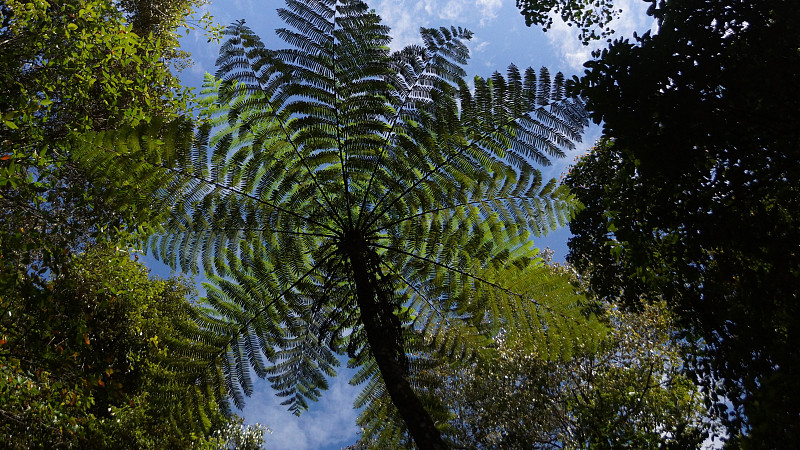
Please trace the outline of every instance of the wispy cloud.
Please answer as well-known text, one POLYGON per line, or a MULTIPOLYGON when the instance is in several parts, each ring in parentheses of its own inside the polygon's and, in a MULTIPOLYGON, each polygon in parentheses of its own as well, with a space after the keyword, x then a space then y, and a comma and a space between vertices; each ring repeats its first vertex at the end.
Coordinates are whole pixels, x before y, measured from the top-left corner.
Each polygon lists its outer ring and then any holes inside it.
POLYGON ((376 3, 376 11, 381 17, 384 23, 391 27, 391 35, 393 39, 391 46, 393 50, 398 50, 408 45, 421 42, 419 35, 419 28, 428 25, 433 7, 431 4, 432 0, 423 1, 391 0, 383 0, 376 3))
POLYGON ((246 400, 245 410, 239 413, 247 418, 247 423, 258 422, 270 428, 274 432, 265 436, 265 448, 298 450, 313 449, 341 448, 355 443, 358 428, 355 423, 358 412, 351 407, 356 394, 361 388, 348 385, 351 372, 345 371, 331 380, 329 389, 323 392, 320 402, 310 402, 310 409, 299 417, 290 413, 285 406, 279 405, 283 398, 276 397, 274 392, 265 381, 258 380, 254 395, 246 400))
POLYGON ((502 0, 476 0, 475 4, 480 12, 481 16, 480 20, 480 24, 484 25, 490 21, 496 19, 499 11, 502 6, 502 0))
MULTIPOLYGON (((595 41, 587 46, 582 45, 577 36, 578 32, 574 27, 570 27, 559 17, 554 17, 552 29, 546 33, 549 42, 564 63, 576 70, 581 70, 583 63, 591 58, 592 51, 606 47, 606 41, 595 41)), ((615 32, 613 38, 620 37, 632 37, 634 31, 641 33, 653 27, 653 19, 645 14, 649 3, 638 0, 616 0, 614 6, 622 11, 617 19, 611 22, 610 26, 615 32)))
POLYGON ((438 15, 439 18, 446 20, 450 22, 457 22, 463 15, 464 2, 457 0, 450 0, 442 7, 438 15))
POLYGON ((453 25, 467 26, 471 28, 477 23, 483 26, 496 19, 503 6, 503 0, 380 0, 371 3, 386 24, 392 28, 391 34, 393 38, 392 49, 399 49, 407 45, 420 42, 418 31, 420 27, 446 26, 453 25))
POLYGON ((490 42, 481 39, 477 37, 473 37, 473 39, 468 43, 468 47, 469 47, 472 54, 484 52, 490 46, 490 42))

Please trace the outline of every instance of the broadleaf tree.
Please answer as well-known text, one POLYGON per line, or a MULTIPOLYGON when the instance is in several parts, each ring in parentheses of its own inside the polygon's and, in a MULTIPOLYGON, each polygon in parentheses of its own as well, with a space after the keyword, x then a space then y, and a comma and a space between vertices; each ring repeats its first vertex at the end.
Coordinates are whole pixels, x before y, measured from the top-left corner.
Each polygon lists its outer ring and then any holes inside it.
POLYGON ((800 389, 795 381, 800 375, 798 298, 800 281, 800 214, 797 104, 800 68, 799 12, 794 1, 708 2, 669 0, 652 2, 648 12, 657 20, 658 29, 632 39, 618 39, 586 65, 588 70, 578 83, 596 122, 603 121, 606 140, 578 163, 566 181, 586 207, 572 222, 569 261, 589 275, 591 290, 606 299, 634 305, 644 298, 666 300, 687 332, 687 340, 700 344, 691 363, 706 384, 709 405, 727 423, 731 446, 781 447, 800 438, 800 389))
POLYGON ((203 325, 205 318, 192 303, 192 289, 185 280, 175 278, 167 280, 151 279, 143 265, 132 260, 129 254, 98 246, 82 254, 71 256, 58 276, 51 276, 45 268, 32 272, 13 271, 14 267, 2 266, 0 286, 0 432, 5 448, 211 448, 228 435, 223 433, 231 423, 221 368, 216 356, 226 342, 203 325))
MULTIPOLYGON (((187 112, 187 95, 170 68, 187 62, 188 54, 178 51, 178 30, 192 26, 188 17, 203 0, 165 2, 92 0, 36 1, 9 1, 0 3, 0 143, 0 359, 2 407, 0 424, 4 446, 16 448, 72 446, 94 448, 192 446, 192 435, 213 445, 226 437, 207 441, 208 434, 227 420, 223 386, 202 392, 198 389, 204 374, 219 372, 213 358, 205 360, 192 338, 179 334, 202 317, 187 301, 183 284, 148 280, 143 270, 123 255, 98 254, 97 246, 104 249, 147 221, 152 205, 137 209, 123 197, 106 203, 99 185, 74 163, 72 151, 82 133, 164 120, 187 112), (182 337, 185 353, 172 351, 182 337), (146 339, 160 337, 159 343, 146 339)), ((159 128, 158 138, 170 140, 178 126, 159 128)))
POLYGON ((611 21, 619 17, 620 9, 616 9, 613 0, 516 0, 516 5, 525 19, 526 26, 541 26, 545 32, 551 29, 555 17, 557 16, 570 27, 575 26, 579 33, 578 37, 583 44, 587 45, 592 41, 610 37, 614 32, 609 25, 611 21))
MULTIPOLYGON (((444 434, 455 448, 540 448, 544 449, 579 448, 701 448, 704 433, 710 426, 698 387, 682 370, 682 353, 687 346, 676 339, 670 315, 663 303, 642 306, 642 311, 634 312, 605 304, 600 306, 600 318, 610 328, 601 341, 590 335, 578 336, 585 339, 570 356, 554 357, 540 348, 528 346, 513 335, 503 335, 496 339, 497 345, 472 361, 438 361, 417 376, 431 396, 449 406, 442 418, 444 434)), ((397 448, 406 446, 405 427, 387 406, 386 398, 376 402, 369 402, 359 418, 362 432, 359 444, 368 448, 397 448)), ((562 267, 546 266, 538 270, 561 271, 562 267)), ((563 296, 564 292, 552 291, 554 296, 563 296)))
POLYGON ((523 269, 534 263, 536 253, 528 249, 528 240, 566 222, 577 205, 566 189, 544 179, 535 165, 545 165, 578 142, 586 118, 581 101, 565 96, 564 75, 509 66, 506 74, 474 79, 472 87, 464 79, 468 50, 464 43, 473 33, 459 28, 421 29, 422 42, 391 53, 388 27, 362 1, 289 1, 278 13, 288 26, 276 32, 291 48, 271 51, 242 21, 228 27, 218 62, 217 81, 208 78, 205 114, 191 150, 155 145, 150 152, 115 133, 98 133, 86 147, 85 164, 106 170, 118 166, 120 184, 127 169, 170 178, 169 188, 141 191, 172 207, 171 218, 150 242, 152 251, 171 264, 187 269, 202 268, 210 280, 208 300, 217 310, 218 332, 233 336, 223 360, 230 390, 238 403, 251 391, 250 368, 270 381, 292 411, 299 412, 318 397, 338 364, 337 355, 349 355, 352 366, 374 367, 365 377, 382 385, 420 448, 445 448, 444 440, 409 380, 417 361, 409 350, 417 334, 441 354, 466 356, 486 344, 484 329, 522 317, 538 320, 562 316, 501 280, 480 275, 501 268, 523 269))
POLYGON ((0 242, 0 248, 6 258, 17 258, 19 265, 46 264, 54 268, 64 260, 63 250, 78 251, 102 234, 114 229, 130 229, 143 222, 143 217, 119 205, 104 204, 99 189, 71 159, 71 150, 76 138, 85 132, 131 126, 157 118, 172 118, 188 112, 189 91, 181 86, 172 68, 188 64, 188 54, 179 50, 177 37, 181 30, 192 25, 190 16, 204 0, 183 0, 164 3, 159 0, 128 0, 119 2, 106 0, 21 1, 11 0, 0 4, 0 144, 0 231, 6 236, 0 242))

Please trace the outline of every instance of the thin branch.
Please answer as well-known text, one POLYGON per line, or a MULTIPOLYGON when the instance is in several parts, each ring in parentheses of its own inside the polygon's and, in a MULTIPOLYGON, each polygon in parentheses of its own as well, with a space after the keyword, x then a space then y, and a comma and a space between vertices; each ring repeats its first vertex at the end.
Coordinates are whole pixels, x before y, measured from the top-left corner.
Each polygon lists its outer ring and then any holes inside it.
POLYGON ((371 245, 418 259, 422 261, 430 263, 474 280, 492 287, 513 296, 517 297, 522 301, 529 301, 538 308, 542 308, 552 314, 573 322, 578 325, 588 327, 588 324, 580 321, 576 318, 572 317, 549 306, 543 304, 533 298, 527 298, 525 296, 486 279, 472 274, 454 267, 449 266, 429 258, 417 255, 398 248, 372 243, 371 245))
MULTIPOLYGON (((334 108, 336 125, 336 134, 338 155, 342 168, 342 176, 346 206, 348 218, 348 224, 351 228, 353 224, 352 209, 349 190, 349 183, 347 171, 347 159, 346 159, 341 136, 341 125, 336 77, 337 76, 336 65, 336 52, 334 51, 335 45, 331 42, 330 57, 332 64, 329 69, 333 75, 333 96, 335 104, 334 108)), ((336 16, 338 13, 338 9, 334 7, 333 24, 333 33, 336 28, 336 16)))
POLYGON ((224 231, 241 231, 246 232, 251 231, 266 232, 280 234, 285 234, 301 236, 320 237, 325 238, 336 239, 338 236, 327 234, 296 231, 281 230, 268 228, 211 228, 207 227, 200 229, 194 229, 194 232, 209 231, 215 231, 219 232, 224 231))
POLYGON ((382 264, 393 273, 402 279, 405 284, 410 288, 429 305, 432 310, 433 310, 446 322, 448 326, 452 325, 450 322, 448 317, 441 311, 421 292, 408 280, 398 271, 390 266, 382 260, 381 261, 382 264))
MULTIPOLYGON (((407 251, 400 249, 375 243, 373 243, 374 246, 406 255, 435 265, 475 280, 493 287, 514 296, 518 297, 522 300, 524 300, 524 296, 500 285, 457 268, 446 265, 432 259, 417 255, 407 251)), ((535 300, 531 299, 532 302, 538 306, 542 306, 535 300)))

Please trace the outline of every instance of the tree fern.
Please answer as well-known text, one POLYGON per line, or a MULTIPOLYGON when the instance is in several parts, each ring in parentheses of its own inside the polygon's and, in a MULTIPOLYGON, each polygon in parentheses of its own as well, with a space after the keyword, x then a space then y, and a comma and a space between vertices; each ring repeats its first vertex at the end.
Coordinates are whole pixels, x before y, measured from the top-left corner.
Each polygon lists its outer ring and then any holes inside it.
MULTIPOLYGON (((104 143, 110 136, 100 136, 85 158, 97 167, 135 161, 149 163, 151 176, 167 178, 145 190, 172 209, 162 231, 149 241, 153 252, 168 263, 188 269, 202 268, 213 285, 208 293, 222 332, 232 333, 223 362, 236 403, 250 390, 249 367, 269 379, 292 410, 298 413, 326 387, 326 377, 335 373, 337 354, 348 354, 353 364, 374 364, 385 388, 420 448, 444 447, 439 431, 409 382, 416 360, 407 350, 417 336, 449 355, 467 355, 486 342, 481 330, 501 315, 510 328, 521 318, 497 302, 520 302, 526 298, 507 280, 486 278, 508 267, 526 268, 533 260, 519 249, 531 238, 564 223, 577 204, 565 189, 543 179, 536 167, 572 148, 586 122, 582 102, 566 96, 563 76, 508 67, 505 77, 499 73, 470 85, 463 79, 470 31, 458 28, 421 29, 423 43, 390 53, 388 28, 360 1, 290 1, 278 13, 288 26, 276 32, 291 47, 271 51, 241 22, 230 26, 218 60, 218 80, 208 79, 204 91, 206 108, 193 145, 138 153, 140 149, 104 143)), ((544 321, 556 316, 546 308, 540 310, 544 321)))
MULTIPOLYGON (((598 322, 592 313, 592 306, 573 284, 567 273, 554 270, 539 257, 524 266, 512 264, 497 268, 488 267, 478 274, 483 280, 503 280, 504 289, 496 289, 496 295, 482 311, 481 322, 473 330, 492 340, 476 350, 476 355, 453 354, 452 334, 452 322, 459 322, 451 316, 446 328, 440 333, 416 332, 407 342, 407 349, 415 363, 414 371, 410 374, 412 384, 448 441, 452 438, 448 425, 455 412, 436 395, 437 389, 448 380, 443 379, 466 367, 470 367, 478 360, 496 357, 497 341, 512 342, 515 347, 534 354, 546 364, 550 361, 567 361, 575 354, 592 354, 605 336, 605 327, 598 322)), ((361 442, 371 448, 402 447, 408 436, 408 430, 384 385, 376 374, 375 364, 364 364, 350 383, 356 384, 365 383, 364 391, 357 397, 355 406, 363 409, 357 421, 362 429, 361 442)), ((523 247, 515 251, 520 254, 533 254, 536 250, 523 247)))

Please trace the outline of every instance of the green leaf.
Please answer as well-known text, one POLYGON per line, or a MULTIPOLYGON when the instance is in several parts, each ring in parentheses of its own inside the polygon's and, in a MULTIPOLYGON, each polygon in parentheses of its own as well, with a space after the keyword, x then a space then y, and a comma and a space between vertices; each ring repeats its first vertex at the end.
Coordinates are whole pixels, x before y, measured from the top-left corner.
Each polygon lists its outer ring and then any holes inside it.
POLYGON ((416 401, 412 383, 418 349, 431 349, 437 357, 459 360, 485 350, 501 329, 537 329, 537 342, 547 342, 554 358, 570 353, 574 339, 558 339, 564 321, 582 320, 561 304, 530 301, 522 272, 535 267, 528 236, 545 234, 569 216, 577 203, 554 181, 544 180, 538 167, 574 148, 587 121, 581 100, 567 96, 562 75, 551 80, 547 69, 525 71, 524 79, 515 65, 487 80, 478 77, 474 95, 464 79, 471 31, 456 27, 420 30, 423 43, 390 53, 388 29, 363 1, 351 0, 333 4, 291 1, 279 13, 289 26, 276 32, 291 48, 268 51, 254 32, 239 22, 228 28, 219 59, 218 80, 208 76, 203 87, 204 124, 189 142, 178 124, 159 124, 92 134, 76 153, 82 167, 107 183, 106 192, 137 205, 165 205, 163 231, 150 238, 149 248, 172 267, 206 272, 208 303, 215 311, 214 332, 227 339, 227 349, 221 356, 229 392, 238 406, 253 388, 249 370, 267 378, 292 412, 300 413, 325 390, 342 354, 366 371, 367 387, 389 392, 418 443, 430 438, 444 446, 429 410, 416 401), (122 180, 136 178, 135 190, 122 180))

